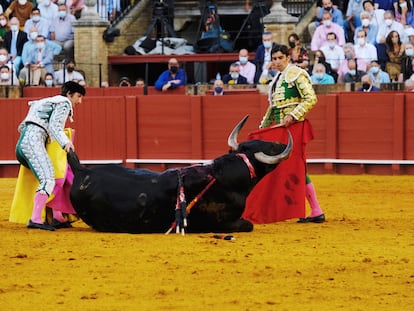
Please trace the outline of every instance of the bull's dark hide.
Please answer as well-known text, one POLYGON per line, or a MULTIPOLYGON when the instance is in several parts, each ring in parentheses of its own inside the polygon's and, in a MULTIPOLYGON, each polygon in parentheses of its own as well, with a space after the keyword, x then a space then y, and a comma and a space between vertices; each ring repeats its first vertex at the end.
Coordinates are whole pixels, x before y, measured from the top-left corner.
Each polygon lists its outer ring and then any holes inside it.
POLYGON ((249 231, 253 230, 253 225, 249 222, 240 218, 244 210, 246 198, 256 183, 268 173, 275 168, 277 164, 269 164, 263 163, 256 159, 255 153, 263 152, 267 155, 280 155, 286 148, 285 144, 252 140, 237 145, 238 150, 222 156, 214 160, 211 164, 192 166, 179 169, 170 169, 161 173, 140 169, 132 170, 120 165, 99 166, 92 168, 81 166, 75 152, 68 153, 68 161, 74 173, 74 180, 70 195, 71 201, 79 217, 87 224, 98 231, 140 233, 165 232, 171 225, 175 218, 175 207, 177 198, 178 174, 181 174, 187 202, 189 202, 204 189, 212 177, 216 178, 216 182, 212 185, 195 205, 188 216, 188 232, 224 232, 249 231), (254 169, 256 176, 252 178, 246 162, 236 154, 241 153, 246 155, 254 169))

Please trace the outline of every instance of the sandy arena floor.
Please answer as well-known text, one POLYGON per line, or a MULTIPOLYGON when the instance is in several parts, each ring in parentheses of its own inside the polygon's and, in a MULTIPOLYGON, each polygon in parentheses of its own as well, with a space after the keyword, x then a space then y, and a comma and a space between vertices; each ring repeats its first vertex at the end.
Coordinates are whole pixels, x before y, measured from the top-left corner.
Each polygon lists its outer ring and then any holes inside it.
POLYGON ((216 240, 209 234, 194 234, 185 236, 156 234, 150 235, 108 234, 93 231, 80 221, 74 223, 74 228, 50 232, 28 229, 23 225, 7 222, 16 179, 0 179, 0 310, 16 310, 226 310, 414 310, 414 176, 368 176, 314 175, 313 179, 328 221, 323 224, 297 224, 295 220, 267 225, 256 225, 253 233, 236 233, 234 241, 216 240))

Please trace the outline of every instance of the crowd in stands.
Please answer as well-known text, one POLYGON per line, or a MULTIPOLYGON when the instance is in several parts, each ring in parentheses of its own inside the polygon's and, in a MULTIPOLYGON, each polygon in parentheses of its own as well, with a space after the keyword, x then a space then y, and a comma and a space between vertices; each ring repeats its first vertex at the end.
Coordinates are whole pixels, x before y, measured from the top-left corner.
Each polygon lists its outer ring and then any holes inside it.
MULTIPOLYGON (((412 0, 349 0, 343 12, 335 0, 318 0, 313 21, 307 26, 312 39, 309 46, 305 46, 296 33, 289 34, 288 38, 290 61, 308 72, 314 84, 350 83, 368 81, 365 76, 369 77, 369 85, 396 82, 402 83, 411 78, 414 71, 414 8, 412 0)), ((74 34, 73 23, 86 8, 83 0, 43 0, 37 5, 27 0, 1 1, 0 11, 0 85, 42 85, 49 86, 60 85, 70 80, 85 84, 84 74, 76 69, 74 57, 74 34), (58 59, 64 59, 63 65, 56 66, 58 59)), ((251 85, 270 83, 276 73, 271 60, 271 49, 279 44, 273 40, 272 33, 264 32, 260 43, 254 51, 254 59, 249 59, 249 50, 240 48, 238 57, 229 67, 229 71, 220 76, 218 84, 213 87, 222 88, 228 85, 247 84, 251 85)), ((155 84, 155 88, 161 92, 187 84, 186 72, 179 66, 177 59, 172 58, 168 64, 168 69, 163 72, 155 84)), ((106 18, 110 20, 115 18, 121 8, 121 0, 105 1, 106 18)), ((118 85, 130 86, 134 84, 125 80, 118 85)), ((215 93, 223 94, 223 90, 215 93)))

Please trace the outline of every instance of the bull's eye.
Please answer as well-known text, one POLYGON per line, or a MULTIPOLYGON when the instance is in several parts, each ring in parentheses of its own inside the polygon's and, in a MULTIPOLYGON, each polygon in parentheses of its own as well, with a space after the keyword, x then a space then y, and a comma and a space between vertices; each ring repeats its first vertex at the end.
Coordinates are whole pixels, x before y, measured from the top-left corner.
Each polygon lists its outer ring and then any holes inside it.
POLYGON ((82 191, 87 189, 90 184, 90 175, 87 175, 82 182, 79 188, 82 191))

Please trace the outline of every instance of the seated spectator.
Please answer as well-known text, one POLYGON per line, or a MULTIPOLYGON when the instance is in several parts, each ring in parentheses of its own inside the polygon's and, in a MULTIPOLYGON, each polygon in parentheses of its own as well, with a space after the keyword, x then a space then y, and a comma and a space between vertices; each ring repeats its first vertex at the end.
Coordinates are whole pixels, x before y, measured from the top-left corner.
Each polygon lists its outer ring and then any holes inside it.
POLYGON ((165 70, 159 77, 155 83, 155 89, 159 91, 166 91, 170 89, 174 89, 181 86, 185 86, 187 82, 187 77, 185 71, 181 68, 179 68, 179 61, 175 58, 170 58, 168 64, 168 70, 165 70))
POLYGON ((32 10, 30 19, 28 19, 24 25, 24 30, 27 34, 29 37, 30 29, 35 28, 38 30, 38 34, 42 35, 46 38, 48 39, 50 30, 49 32, 50 25, 49 21, 48 21, 42 17, 41 17, 39 8, 35 7, 32 10))
POLYGON ((296 65, 303 69, 309 65, 309 54, 306 48, 302 46, 299 37, 296 33, 293 33, 288 36, 288 40, 290 49, 289 48, 290 61, 291 63, 296 65))
POLYGON ((16 78, 17 79, 12 78, 13 76, 11 72, 11 69, 6 65, 2 65, 0 68, 0 85, 19 86, 20 84, 18 79, 16 78))
POLYGON ((127 77, 121 77, 121 78, 118 85, 121 87, 131 87, 131 82, 129 78, 127 77))
POLYGON ((376 92, 381 91, 381 89, 372 84, 372 81, 369 75, 367 74, 365 74, 361 79, 362 87, 358 88, 357 91, 360 92, 376 92))
MULTIPOLYGON (((29 53, 31 49, 36 47, 36 43, 35 41, 38 35, 38 32, 36 27, 34 27, 29 30, 29 34, 28 36, 29 40, 23 45, 22 55, 21 57, 23 66, 28 66, 30 62, 30 53, 29 53)), ((58 55, 61 51, 62 50, 61 46, 51 41, 46 39, 45 42, 45 49, 49 50, 49 49, 53 51, 54 56, 58 55)), ((51 69, 50 67, 49 70, 51 69)))
POLYGON ((311 45, 311 50, 314 51, 318 50, 327 43, 326 33, 331 32, 336 34, 338 45, 343 46, 345 43, 344 29, 339 25, 332 22, 332 16, 330 12, 324 10, 322 17, 322 24, 316 28, 314 35, 312 36, 311 45))
POLYGON ((412 0, 398 0, 393 3, 394 6, 395 20, 401 23, 402 25, 412 27, 414 26, 414 16, 413 5, 411 1, 412 0))
POLYGON ((137 80, 136 78, 135 86, 138 87, 144 87, 145 85, 145 80, 142 78, 138 78, 137 80))
POLYGON ((45 75, 44 82, 44 86, 47 87, 54 87, 55 85, 54 81, 54 77, 52 73, 46 73, 45 75))
POLYGON ((251 62, 249 60, 248 50, 246 49, 241 49, 239 52, 239 61, 237 62, 239 65, 240 70, 240 74, 245 77, 246 77, 247 81, 249 84, 253 84, 256 71, 256 66, 251 62))
POLYGON ((259 83, 262 84, 269 84, 273 79, 276 75, 278 71, 277 70, 276 65, 272 62, 271 61, 268 65, 267 69, 264 71, 263 72, 259 79, 259 83))
POLYGON ((21 26, 23 31, 23 27, 25 23, 30 17, 31 12, 34 7, 34 5, 31 1, 25 0, 13 0, 8 7, 5 12, 5 16, 8 18, 12 17, 16 17, 17 18, 19 22, 19 26, 21 26))
POLYGON ((355 29, 354 36, 353 41, 354 39, 354 44, 357 44, 357 36, 358 32, 362 30, 366 33, 366 39, 367 43, 369 43, 375 46, 377 33, 378 31, 378 27, 376 24, 372 24, 371 21, 371 14, 366 11, 364 11, 360 13, 361 25, 355 29))
POLYGON ((14 70, 18 75, 20 68, 22 62, 21 57, 24 44, 28 41, 27 34, 19 29, 20 25, 19 23, 19 19, 15 17, 12 17, 9 22, 10 27, 10 31, 6 32, 4 39, 3 47, 5 47, 9 52, 9 54, 12 58, 12 62, 14 66, 14 70))
POLYGON ((376 8, 376 5, 373 0, 366 0, 364 1, 363 2, 363 6, 364 10, 370 14, 370 24, 376 26, 377 30, 379 28, 378 27, 384 23, 384 16, 385 10, 381 8, 376 8))
POLYGON ((237 64, 239 63, 232 63, 230 66, 229 73, 224 75, 222 80, 224 84, 248 84, 247 79, 243 76, 240 73, 240 66, 237 64))
POLYGON ((410 92, 414 92, 414 80, 412 79, 408 79, 404 81, 404 90, 410 92))
POLYGON ((341 63, 338 70, 338 82, 340 83, 344 82, 343 79, 344 75, 349 71, 348 62, 348 60, 352 59, 356 59, 357 61, 357 65, 358 69, 363 71, 365 72, 367 67, 367 63, 364 59, 356 57, 354 46, 352 43, 346 43, 343 47, 345 58, 341 63))
POLYGON ((257 83, 263 71, 267 70, 268 64, 272 61, 271 58, 271 52, 272 48, 278 45, 278 44, 273 41, 273 36, 271 32, 264 32, 262 35, 262 44, 258 46, 258 47, 255 53, 254 63, 256 66, 256 71, 255 78, 254 82, 257 83))
POLYGON ((311 77, 312 84, 335 84, 334 78, 326 73, 326 69, 324 65, 319 63, 318 63, 314 65, 313 70, 311 77))
POLYGON ((335 82, 337 82, 338 77, 338 73, 334 70, 333 70, 331 66, 326 60, 326 58, 324 54, 321 50, 319 50, 315 52, 314 57, 314 61, 313 65, 309 67, 308 72, 311 75, 313 72, 313 67, 318 63, 323 64, 325 67, 327 75, 328 74, 334 78, 335 82))
POLYGON ((346 37, 352 39, 356 28, 361 26, 361 22, 360 15, 363 10, 364 12, 363 6, 363 2, 360 0, 349 0, 348 3, 346 12, 345 16, 345 23, 346 33, 347 33, 346 37))
POLYGON ((54 48, 50 46, 46 45, 46 40, 44 36, 38 35, 35 40, 36 46, 29 50, 28 57, 28 63, 21 71, 18 78, 25 82, 23 83, 37 86, 41 84, 44 80, 45 74, 48 72, 53 72, 54 48))
POLYGON ((224 95, 224 84, 222 80, 215 80, 213 87, 214 92, 214 96, 220 96, 224 95))
POLYGON ((344 83, 352 83, 361 82, 361 79, 363 75, 366 75, 366 72, 357 68, 357 64, 355 60, 356 59, 350 59, 346 61, 348 62, 348 67, 349 68, 348 72, 344 75, 343 80, 344 83))
POLYGON ((405 46, 405 55, 402 57, 401 62, 401 73, 402 77, 398 80, 403 81, 404 81, 410 78, 414 72, 413 70, 414 66, 414 45, 411 43, 406 43, 405 46))
POLYGON ((0 46, 4 46, 3 45, 5 34, 8 30, 9 31, 8 23, 8 19, 7 18, 4 14, 5 13, 0 13, 0 46))
POLYGON ((366 32, 362 29, 358 31, 357 36, 357 42, 354 47, 356 58, 366 60, 364 61, 368 63, 374 60, 378 60, 377 51, 375 47, 375 46, 367 42, 366 32))
POLYGON ((414 28, 410 27, 406 27, 404 31, 405 32, 406 42, 404 43, 410 43, 414 45, 414 28))
POLYGON ((2 47, 4 48, 0 48, 0 67, 3 66, 8 66, 10 69, 10 73, 12 77, 13 81, 18 81, 18 79, 15 70, 14 72, 14 67, 11 62, 9 54, 6 48, 2 47))
POLYGON ((76 64, 74 60, 70 60, 68 61, 67 61, 65 66, 65 70, 61 69, 57 71, 56 70, 54 74, 55 78, 55 82, 57 85, 61 85, 68 81, 73 81, 77 82, 82 85, 85 85, 85 80, 83 75, 78 71, 76 71, 76 64))
POLYGON ((41 16, 47 20, 50 23, 57 17, 58 13, 58 6, 54 1, 50 0, 42 0, 38 5, 39 11, 40 9, 41 16))
POLYGON ((371 61, 369 68, 368 73, 372 81, 377 84, 385 83, 389 83, 391 82, 388 73, 384 72, 381 68, 379 62, 375 60, 376 61, 371 61))
POLYGON ((330 31, 327 35, 327 43, 320 49, 323 53, 326 59, 326 62, 330 64, 332 69, 336 71, 337 71, 342 60, 344 60, 344 52, 342 48, 337 43, 337 38, 335 33, 331 32, 330 31))
POLYGON ((321 3, 321 7, 317 7, 316 20, 317 21, 311 22, 308 26, 308 30, 310 35, 313 37, 316 30, 321 24, 323 19, 323 13, 326 11, 330 13, 332 17, 332 22, 338 25, 343 28, 344 26, 343 13, 339 8, 338 10, 338 6, 334 6, 333 2, 330 0, 322 0, 321 3))
POLYGON ((389 74, 391 81, 396 82, 403 82, 400 76, 401 70, 401 62, 405 52, 405 45, 401 41, 398 31, 391 31, 388 35, 386 39, 386 51, 388 56, 388 60, 386 63, 385 71, 389 74))
POLYGON ((67 12, 67 8, 65 4, 60 4, 58 7, 58 16, 51 22, 50 27, 50 39, 61 46, 65 54, 66 59, 74 59, 74 31, 73 24, 77 19, 71 14, 67 12))
POLYGON ((378 56, 378 60, 380 63, 382 68, 384 69, 387 61, 388 61, 386 41, 387 37, 391 31, 397 31, 400 37, 402 42, 406 42, 404 27, 402 24, 394 20, 394 16, 392 11, 386 11, 384 14, 384 23, 380 25, 378 31, 376 41, 377 52, 378 56))

